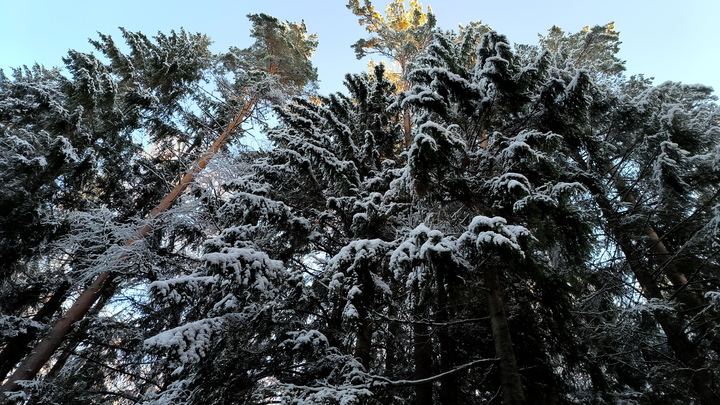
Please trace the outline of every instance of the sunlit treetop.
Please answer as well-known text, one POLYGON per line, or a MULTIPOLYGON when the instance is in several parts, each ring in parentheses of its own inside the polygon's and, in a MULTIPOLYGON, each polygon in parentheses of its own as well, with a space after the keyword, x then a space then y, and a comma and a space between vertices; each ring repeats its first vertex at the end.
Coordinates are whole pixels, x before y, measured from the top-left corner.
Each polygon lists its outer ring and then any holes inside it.
POLYGON ((249 14, 248 17, 253 25, 251 35, 256 41, 252 46, 246 49, 230 48, 230 52, 223 57, 227 69, 231 70, 242 69, 249 71, 254 70, 260 70, 277 75, 284 85, 290 85, 300 88, 317 80, 317 71, 310 61, 318 43, 316 34, 308 34, 305 23, 283 22, 274 17, 263 14, 249 14))
POLYGON ((347 6, 358 18, 360 24, 371 34, 370 38, 358 40, 353 46, 358 60, 370 54, 379 54, 398 64, 400 69, 400 74, 404 75, 408 63, 415 59, 431 40, 433 30, 436 24, 436 19, 429 5, 424 12, 423 7, 417 0, 410 0, 407 6, 404 0, 394 0, 386 6, 385 17, 377 12, 370 0, 365 0, 362 6, 359 0, 350 0, 347 6))

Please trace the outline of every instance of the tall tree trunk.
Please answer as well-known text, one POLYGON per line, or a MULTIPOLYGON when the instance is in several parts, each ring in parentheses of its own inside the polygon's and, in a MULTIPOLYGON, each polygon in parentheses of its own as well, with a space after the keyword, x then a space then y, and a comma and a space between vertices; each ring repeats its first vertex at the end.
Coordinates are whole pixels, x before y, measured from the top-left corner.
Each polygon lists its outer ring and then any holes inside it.
MULTIPOLYGON (((0 402, 3 398, 2 392, 19 390, 18 380, 32 380, 57 350, 76 322, 83 318, 105 289, 112 281, 116 274, 111 271, 105 271, 97 276, 93 283, 81 293, 73 305, 67 312, 51 329, 45 338, 38 343, 30 355, 24 359, 13 374, 5 383, 0 390, 0 402)), ((136 238, 127 241, 125 245, 129 247, 145 237, 153 228, 155 220, 172 206, 195 178, 207 165, 213 157, 228 141, 233 133, 241 126, 257 103, 257 99, 251 98, 244 106, 225 130, 215 141, 211 146, 195 163, 182 178, 180 182, 151 212, 147 223, 139 229, 136 238)), ((127 256, 120 256, 117 261, 122 261, 127 256)))
MULTIPOLYGON (((392 320, 397 318, 398 314, 398 310, 396 306, 391 304, 388 309, 388 332, 385 338, 385 375, 391 378, 395 378, 396 366, 402 355, 400 351, 402 327, 399 321, 392 320)), ((388 280, 391 285, 391 291, 397 291, 395 278, 391 276, 388 280)))
MULTIPOLYGON (((432 376, 432 350, 429 327, 425 324, 417 322, 413 324, 413 342, 414 380, 422 380, 432 376)), ((433 391, 431 382, 415 385, 415 405, 433 405, 433 391)))
POLYGON ((406 109, 403 113, 403 125, 404 137, 405 145, 406 149, 409 149, 413 142, 411 122, 411 113, 409 109, 406 109))
POLYGON ((502 299, 502 291, 496 267, 492 265, 486 265, 484 271, 484 277, 491 326, 496 354, 499 359, 500 382, 504 405, 518 405, 526 403, 524 391, 511 340, 510 331, 502 299))
MULTIPOLYGON (((443 373, 452 370, 456 364, 456 351, 455 342, 448 330, 449 326, 443 326, 437 331, 440 348, 440 372, 443 373)), ((445 267, 438 267, 437 272, 438 303, 437 316, 439 323, 448 322, 451 316, 450 299, 446 286, 453 287, 445 272, 445 267)), ((443 405, 456 405, 458 402, 458 377, 453 375, 444 376, 440 381, 440 403, 443 405)))
POLYGON ((359 314, 358 327, 356 334, 355 356, 360 359, 367 372, 369 371, 372 359, 372 351, 371 353, 373 326, 370 317, 370 311, 374 304, 374 281, 371 273, 368 268, 357 269, 358 278, 360 279, 362 289, 360 295, 353 297, 353 302, 359 314))
POLYGON ((355 348, 355 356, 360 359, 361 364, 362 364, 368 372, 370 369, 372 358, 371 346, 372 340, 372 324, 368 318, 367 310, 360 312, 360 319, 355 348))

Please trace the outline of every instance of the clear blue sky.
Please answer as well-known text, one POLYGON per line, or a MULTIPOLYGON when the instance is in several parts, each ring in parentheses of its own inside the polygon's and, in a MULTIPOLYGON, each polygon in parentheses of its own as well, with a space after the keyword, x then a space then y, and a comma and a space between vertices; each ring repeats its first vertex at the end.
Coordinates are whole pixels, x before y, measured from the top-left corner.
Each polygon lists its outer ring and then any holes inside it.
MULTIPOLYGON (((284 20, 297 21, 304 19, 310 32, 318 34, 320 43, 314 61, 319 70, 321 94, 341 90, 344 73, 365 71, 367 61, 357 61, 350 45, 366 34, 350 11, 345 7, 346 0, 235 0, 211 0, 197 1, 175 0, 135 0, 113 1, 85 0, 5 0, 0 8, 3 17, 0 23, 0 69, 38 62, 48 67, 62 65, 61 57, 69 50, 92 51, 87 39, 96 37, 97 31, 119 37, 118 26, 148 34, 180 28, 209 35, 214 40, 213 51, 222 52, 232 45, 243 47, 249 45, 249 25, 245 14, 263 12, 284 20)), ((553 25, 557 25, 567 32, 575 32, 587 25, 596 25, 614 21, 623 43, 620 57, 627 61, 628 74, 642 73, 656 78, 656 83, 668 80, 711 85, 720 93, 720 0, 692 0, 678 1, 656 0, 507 0, 503 1, 469 0, 425 0, 420 3, 432 6, 441 28, 453 29, 460 23, 480 20, 506 36, 514 43, 536 43, 538 33, 544 33, 553 25)), ((375 5, 382 9, 386 1, 375 1, 375 5)))

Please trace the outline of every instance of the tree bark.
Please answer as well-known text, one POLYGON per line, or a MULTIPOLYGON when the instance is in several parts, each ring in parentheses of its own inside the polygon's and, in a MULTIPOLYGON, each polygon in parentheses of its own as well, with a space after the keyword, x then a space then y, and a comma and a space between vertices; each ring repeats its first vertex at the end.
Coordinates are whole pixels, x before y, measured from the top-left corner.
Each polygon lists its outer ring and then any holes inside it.
MULTIPOLYGON (((4 349, 0 353, 0 381, 3 381, 7 375, 16 365, 30 350, 30 344, 37 335, 37 331, 33 330, 20 334, 8 342, 4 349)), ((70 282, 63 282, 55 291, 51 297, 31 319, 36 322, 47 322, 59 309, 70 287, 70 282)))
MULTIPOLYGON (((76 349, 81 342, 83 332, 87 331, 87 325, 85 331, 79 331, 75 328, 75 340, 70 333, 70 339, 66 339, 64 346, 52 367, 45 376, 45 381, 50 381, 55 380, 74 353, 76 349)), ((108 303, 114 294, 114 289, 106 289, 101 296, 89 312, 91 317, 97 316, 108 303)))
POLYGON ((496 356, 499 360, 500 379, 503 404, 508 405, 520 405, 526 403, 521 379, 511 340, 510 330, 504 308, 502 297, 502 292, 498 274, 496 267, 492 265, 485 265, 484 276, 491 326, 495 348, 496 356))
MULTIPOLYGON (((432 376, 432 351, 429 326, 419 323, 413 323, 413 346, 414 350, 413 357, 415 367, 414 376, 414 380, 423 380, 432 376)), ((419 384, 415 386, 415 405, 433 405, 433 396, 432 383, 427 383, 419 384)))
MULTIPOLYGON (((440 346, 440 369, 441 373, 447 372, 453 369, 456 364, 456 351, 455 342, 448 330, 449 326, 444 326, 439 329, 437 333, 440 346)), ((437 318, 439 322, 448 322, 451 316, 450 299, 446 286, 452 288, 452 284, 445 273, 446 267, 437 267, 437 278, 438 300, 437 318)), ((443 405, 455 405, 459 403, 458 390, 458 377, 449 375, 440 380, 440 403, 443 405)))
MULTIPOLYGON (((397 306, 391 304, 388 309, 388 333, 385 338, 385 349, 386 353, 385 358, 385 374, 390 378, 394 378, 396 370, 396 365, 401 359, 402 354, 400 351, 402 327, 398 321, 394 320, 398 314, 397 306)), ((393 287, 391 287, 392 292, 397 290, 393 288, 396 283, 395 278, 391 276, 389 281, 393 287)))
POLYGON ((409 149, 413 142, 411 122, 411 113, 409 109, 406 109, 403 113, 403 125, 404 137, 405 145, 406 149, 409 149))
POLYGON ((374 283, 371 272, 367 268, 357 269, 358 277, 362 287, 360 296, 353 297, 353 304, 357 309, 359 316, 355 350, 355 355, 361 362, 368 372, 370 369, 372 358, 372 340, 373 326, 370 317, 370 311, 374 304, 374 283))
POLYGON ((73 305, 68 311, 51 329, 46 337, 37 344, 32 352, 21 363, 13 374, 2 387, 2 391, 16 391, 19 387, 16 381, 33 379, 60 346, 65 337, 70 331, 75 322, 83 318, 90 308, 100 295, 105 287, 113 280, 114 274, 109 271, 100 274, 96 279, 78 298, 73 305))

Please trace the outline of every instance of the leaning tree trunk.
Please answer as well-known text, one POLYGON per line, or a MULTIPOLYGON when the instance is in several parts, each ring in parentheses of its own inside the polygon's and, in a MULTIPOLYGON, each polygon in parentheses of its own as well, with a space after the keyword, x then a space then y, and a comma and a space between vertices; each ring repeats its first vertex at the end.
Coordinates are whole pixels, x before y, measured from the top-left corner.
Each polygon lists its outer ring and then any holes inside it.
MULTIPOLYGON (((705 357, 698 349, 698 345, 691 341, 681 320, 667 310, 659 309, 652 312, 666 337, 668 344, 679 361, 686 367, 692 371, 691 384, 693 389, 706 404, 715 404, 720 403, 720 393, 716 392, 710 385, 713 380, 712 371, 704 367, 705 357)), ((625 256, 631 270, 640 287, 645 298, 665 301, 666 299, 656 281, 653 269, 648 266, 646 258, 633 245, 630 235, 619 223, 617 216, 612 210, 610 202, 606 198, 601 196, 597 200, 603 214, 607 218, 611 234, 625 256)), ((681 282, 682 273, 667 277, 673 282, 681 282)), ((662 243, 658 238, 655 242, 655 250, 662 243)), ((649 229, 654 233, 649 225, 645 230, 646 234, 649 229)), ((669 267, 667 262, 665 267, 669 267)))
MULTIPOLYGON (((666 300, 656 280, 657 276, 665 276, 676 291, 674 297, 688 308, 695 308, 704 304, 702 299, 686 289, 688 281, 684 274, 677 269, 673 261, 674 257, 667 248, 651 224, 646 224, 638 236, 636 232, 630 232, 637 238, 646 240, 649 252, 641 252, 633 245, 633 239, 625 228, 619 223, 618 214, 613 208, 606 195, 596 191, 594 195, 603 215, 608 221, 609 233, 618 245, 626 258, 631 270, 642 290, 642 294, 648 299, 666 300), (646 263, 655 263, 660 270, 656 272, 646 263)), ((691 383, 693 389, 706 404, 720 403, 720 394, 707 384, 713 380, 712 371, 703 367, 704 358, 699 351, 697 345, 690 340, 680 320, 666 310, 657 310, 652 313, 666 336, 668 344, 679 361, 686 367, 692 370, 691 383)), ((637 199, 632 189, 625 184, 616 168, 611 164, 607 164, 609 180, 624 202, 637 205, 637 199)), ((583 170, 589 171, 589 166, 578 150, 573 150, 573 157, 583 170)))
MULTIPOLYGON (((76 328, 70 333, 59 349, 62 352, 56 357, 56 361, 44 377, 45 382, 55 380, 83 340, 82 335, 88 331, 89 324, 85 323, 85 329, 79 330, 76 328)), ((88 313, 90 318, 95 317, 101 312, 110 301, 116 290, 119 285, 115 284, 109 289, 106 288, 101 296, 88 313)))
MULTIPOLYGON (((0 353, 0 381, 4 380, 7 375, 15 366, 31 349, 30 343, 36 338, 37 330, 27 330, 26 332, 20 333, 9 341, 0 353)), ((70 282, 63 282, 57 288, 48 301, 43 304, 43 305, 33 317, 33 321, 42 323, 47 322, 56 312, 60 310, 61 305, 70 287, 70 282)))
MULTIPOLYGON (((31 354, 24 359, 0 390, 0 402, 2 398, 2 393, 19 389, 18 380, 32 380, 58 349, 76 322, 82 319, 87 313, 116 275, 111 269, 98 275, 94 282, 82 292, 73 305, 62 318, 58 320, 45 337, 35 347, 31 354)), ((127 241, 125 245, 129 247, 141 240, 153 229, 154 221, 174 204, 196 177, 207 165, 213 157, 227 143, 231 136, 247 118, 257 103, 257 99, 251 98, 212 145, 195 163, 182 178, 180 182, 151 212, 145 225, 138 229, 137 236, 127 241)), ((118 257, 118 262, 122 261, 126 256, 118 257)))

